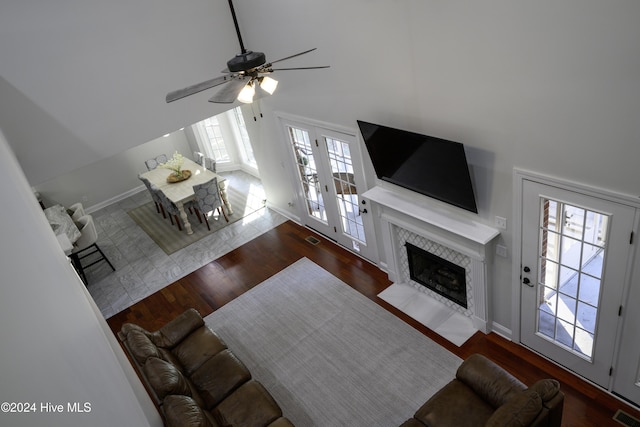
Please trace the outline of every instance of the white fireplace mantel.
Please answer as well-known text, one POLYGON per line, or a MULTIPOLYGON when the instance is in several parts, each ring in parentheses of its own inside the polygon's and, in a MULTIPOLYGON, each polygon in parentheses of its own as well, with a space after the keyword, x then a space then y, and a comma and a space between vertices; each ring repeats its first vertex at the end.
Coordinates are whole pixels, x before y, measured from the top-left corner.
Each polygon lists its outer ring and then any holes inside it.
POLYGON ((375 186, 364 193, 363 197, 383 206, 405 214, 410 217, 426 222, 440 229, 457 235, 481 245, 486 245, 501 233, 497 230, 457 212, 453 209, 445 209, 436 201, 427 205, 420 196, 409 198, 406 194, 394 192, 379 186, 375 186))
POLYGON ((465 212, 459 212, 454 208, 419 195, 412 196, 377 186, 363 193, 363 198, 370 201, 380 220, 380 228, 386 263, 386 269, 390 279, 395 282, 401 282, 408 279, 399 275, 401 250, 397 237, 397 227, 407 230, 465 255, 471 259, 471 267, 474 307, 472 318, 477 329, 488 332, 489 315, 488 296, 489 268, 493 240, 500 234, 499 230, 481 223, 465 212))

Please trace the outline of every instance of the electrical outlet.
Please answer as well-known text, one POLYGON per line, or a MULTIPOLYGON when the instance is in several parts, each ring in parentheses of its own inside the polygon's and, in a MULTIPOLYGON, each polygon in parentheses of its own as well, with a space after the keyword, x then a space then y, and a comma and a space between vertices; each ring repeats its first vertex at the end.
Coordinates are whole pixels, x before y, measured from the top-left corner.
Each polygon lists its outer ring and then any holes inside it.
POLYGON ((507 219, 503 217, 497 216, 495 216, 495 226, 500 229, 506 229, 507 227, 507 219))
POLYGON ((507 247, 503 245, 496 245, 496 253, 498 256, 506 258, 507 256, 507 247))

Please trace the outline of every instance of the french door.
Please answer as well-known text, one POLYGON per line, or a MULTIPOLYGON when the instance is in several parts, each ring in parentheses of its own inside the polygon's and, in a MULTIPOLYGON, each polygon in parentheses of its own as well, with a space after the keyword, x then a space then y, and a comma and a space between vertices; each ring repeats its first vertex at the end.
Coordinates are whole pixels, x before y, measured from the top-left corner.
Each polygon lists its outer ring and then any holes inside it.
POLYGON ((299 214, 304 224, 316 230, 350 250, 370 260, 375 260, 375 252, 372 221, 366 201, 359 196, 365 189, 361 155, 356 136, 304 123, 281 119, 287 136, 295 172, 296 187, 298 188, 299 214))
POLYGON ((620 312, 625 286, 629 279, 631 246, 630 239, 635 219, 635 208, 626 205, 536 182, 524 180, 522 190, 521 309, 521 342, 600 386, 608 388, 613 365, 618 331, 621 321, 620 312))

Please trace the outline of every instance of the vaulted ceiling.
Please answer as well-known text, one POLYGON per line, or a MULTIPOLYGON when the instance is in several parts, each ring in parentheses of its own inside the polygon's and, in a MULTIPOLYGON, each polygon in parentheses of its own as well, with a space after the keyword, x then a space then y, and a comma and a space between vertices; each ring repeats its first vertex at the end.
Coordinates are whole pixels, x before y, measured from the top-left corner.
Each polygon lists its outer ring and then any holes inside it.
MULTIPOLYGON (((267 59, 276 59, 317 46, 318 51, 292 60, 288 65, 332 65, 328 70, 280 73, 277 94, 264 101, 267 107, 350 126, 359 118, 458 140, 492 155, 491 168, 510 173, 514 164, 633 192, 640 130, 637 118, 640 113, 640 2, 625 0, 542 0, 533 2, 442 0, 235 0, 235 5, 246 47, 267 53, 267 59), (583 165, 597 157, 599 168, 567 168, 569 164, 583 165)), ((184 2, 165 0, 3 0, 0 9, 0 127, 12 146, 30 182, 34 185, 146 142, 230 107, 208 103, 211 90, 167 105, 166 92, 215 77, 239 50, 227 0, 191 0, 184 2)))
MULTIPOLYGON (((212 91, 167 105, 164 98, 167 92, 218 76, 228 60, 240 51, 227 0, 197 0, 182 2, 163 0, 113 0, 109 1, 59 0, 46 1, 28 0, 5 0, 0 9, 0 126, 13 147, 30 181, 34 184, 109 156, 230 108, 224 105, 207 103, 212 91)), ((266 52, 272 60, 315 46, 300 30, 293 38, 289 31, 300 29, 304 23, 294 21, 284 28, 290 16, 287 11, 299 13, 301 9, 281 1, 269 2, 269 8, 247 0, 237 0, 235 5, 247 47, 266 52)))

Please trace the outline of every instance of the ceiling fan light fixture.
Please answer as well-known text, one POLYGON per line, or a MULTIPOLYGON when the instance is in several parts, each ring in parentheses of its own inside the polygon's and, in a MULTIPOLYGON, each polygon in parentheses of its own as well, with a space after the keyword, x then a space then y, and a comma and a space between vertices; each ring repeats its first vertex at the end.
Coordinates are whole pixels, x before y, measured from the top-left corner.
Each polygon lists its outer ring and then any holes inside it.
POLYGON ((278 81, 274 79, 267 76, 265 76, 260 79, 260 86, 263 90, 271 95, 273 94, 278 84, 278 81))
POLYGON ((245 85, 238 95, 237 100, 243 103, 251 103, 253 102, 253 98, 255 94, 255 87, 253 86, 253 82, 249 82, 249 83, 245 85))

